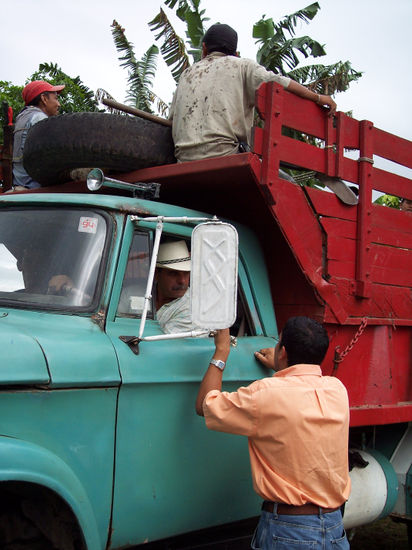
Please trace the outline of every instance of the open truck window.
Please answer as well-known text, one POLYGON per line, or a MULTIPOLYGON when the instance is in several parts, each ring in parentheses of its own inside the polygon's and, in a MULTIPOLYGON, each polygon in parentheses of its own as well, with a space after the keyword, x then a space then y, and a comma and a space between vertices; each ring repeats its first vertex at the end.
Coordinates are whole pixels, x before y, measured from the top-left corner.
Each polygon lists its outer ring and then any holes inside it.
MULTIPOLYGON (((129 317, 139 316, 142 314, 150 264, 150 237, 148 233, 142 232, 136 232, 133 237, 130 249, 117 311, 118 317, 129 317)), ((248 303, 243 290, 241 277, 239 277, 238 291, 237 314, 236 320, 230 331, 232 335, 237 337, 250 336, 255 334, 248 303)), ((149 317, 153 318, 153 306, 151 301, 148 313, 149 317)), ((190 241, 187 241, 187 245, 190 250, 190 241)))
MULTIPOLYGON (((129 254, 118 307, 117 314, 121 316, 132 316, 139 315, 143 312, 145 294, 149 271, 150 261, 149 234, 141 232, 134 234, 129 254)), ((149 315, 153 311, 150 304, 149 311, 149 315)))
POLYGON ((0 304, 21 304, 50 309, 89 308, 95 295, 98 276, 106 239, 107 230, 105 217, 95 211, 78 209, 54 209, 29 208, 4 210, 0 219, 0 304))

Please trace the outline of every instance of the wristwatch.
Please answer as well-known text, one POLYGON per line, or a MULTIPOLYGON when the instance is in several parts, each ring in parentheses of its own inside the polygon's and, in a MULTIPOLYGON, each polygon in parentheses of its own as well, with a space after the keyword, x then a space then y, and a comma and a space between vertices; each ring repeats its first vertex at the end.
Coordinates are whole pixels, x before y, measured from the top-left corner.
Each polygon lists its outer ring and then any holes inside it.
POLYGON ((222 371, 224 370, 226 364, 225 362, 221 360, 211 359, 210 362, 210 364, 212 364, 218 368, 222 371))

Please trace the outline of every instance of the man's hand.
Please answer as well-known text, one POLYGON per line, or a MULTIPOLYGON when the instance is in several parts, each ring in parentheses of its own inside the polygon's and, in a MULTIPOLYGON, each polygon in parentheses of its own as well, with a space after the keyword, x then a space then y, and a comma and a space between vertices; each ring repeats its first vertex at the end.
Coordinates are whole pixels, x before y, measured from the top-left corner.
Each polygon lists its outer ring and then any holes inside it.
POLYGON ((337 106, 336 102, 333 100, 331 96, 325 95, 321 95, 320 93, 319 98, 320 99, 316 102, 320 105, 329 107, 329 114, 331 115, 335 114, 337 106))
POLYGON ((328 115, 331 116, 335 114, 337 106, 335 102, 332 97, 328 95, 318 94, 293 80, 291 80, 287 88, 287 90, 305 99, 309 99, 319 105, 328 107, 328 115))
POLYGON ((260 362, 266 367, 270 369, 275 369, 275 349, 273 348, 265 348, 255 352, 255 356, 258 361, 260 362))
POLYGON ((69 276, 65 275, 55 275, 49 280, 48 285, 48 289, 49 293, 54 294, 68 293, 73 287, 73 282, 69 276))

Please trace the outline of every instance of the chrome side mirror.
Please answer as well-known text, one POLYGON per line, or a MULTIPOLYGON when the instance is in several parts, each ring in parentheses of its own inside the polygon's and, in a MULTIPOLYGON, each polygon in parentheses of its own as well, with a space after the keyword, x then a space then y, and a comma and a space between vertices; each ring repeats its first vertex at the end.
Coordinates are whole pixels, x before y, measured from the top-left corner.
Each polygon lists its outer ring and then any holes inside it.
POLYGON ((238 252, 238 235, 236 229, 231 224, 220 222, 208 222, 196 226, 192 233, 192 242, 191 246, 192 262, 191 282, 190 286, 191 292, 192 320, 196 325, 209 330, 228 328, 235 322, 237 309, 238 252))

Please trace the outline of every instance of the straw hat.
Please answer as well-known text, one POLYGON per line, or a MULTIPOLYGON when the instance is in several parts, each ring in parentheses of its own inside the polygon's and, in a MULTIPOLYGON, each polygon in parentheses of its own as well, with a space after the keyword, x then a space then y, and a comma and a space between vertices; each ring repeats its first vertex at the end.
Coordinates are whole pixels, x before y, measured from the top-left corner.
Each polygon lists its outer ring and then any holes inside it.
POLYGON ((163 268, 181 271, 191 271, 191 265, 190 254, 189 252, 185 240, 179 240, 181 241, 176 241, 164 243, 159 246, 159 251, 156 266, 158 268, 163 268))

